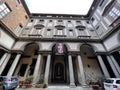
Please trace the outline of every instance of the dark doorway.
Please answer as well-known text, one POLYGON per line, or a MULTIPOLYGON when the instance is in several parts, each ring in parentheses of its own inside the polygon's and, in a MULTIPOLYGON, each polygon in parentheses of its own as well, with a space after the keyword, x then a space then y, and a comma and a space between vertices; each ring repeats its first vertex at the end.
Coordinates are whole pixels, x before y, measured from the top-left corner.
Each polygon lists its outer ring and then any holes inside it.
POLYGON ((67 55, 68 57, 67 52, 67 48, 64 43, 60 42, 58 42, 53 46, 52 51, 51 63, 50 76, 50 82, 54 84, 67 84, 68 82, 68 76, 67 78, 68 74, 68 67, 67 69, 68 65, 67 67, 68 60, 67 55))
POLYGON ((54 72, 53 77, 54 75, 53 80, 55 82, 60 83, 64 82, 64 67, 62 63, 57 63, 54 68, 54 72))

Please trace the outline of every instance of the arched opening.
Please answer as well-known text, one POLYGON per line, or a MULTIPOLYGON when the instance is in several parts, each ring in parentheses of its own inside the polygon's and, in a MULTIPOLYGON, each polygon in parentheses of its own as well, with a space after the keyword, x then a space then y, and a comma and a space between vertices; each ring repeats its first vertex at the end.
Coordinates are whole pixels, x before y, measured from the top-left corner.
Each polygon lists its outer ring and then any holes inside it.
POLYGON ((53 46, 52 51, 52 59, 51 57, 52 60, 51 61, 50 78, 51 83, 58 84, 67 83, 68 81, 67 77, 68 79, 68 61, 67 54, 67 50, 66 46, 62 43, 57 43, 53 46))
POLYGON ((93 46, 87 45, 89 44, 85 44, 81 46, 80 49, 80 53, 82 60, 84 70, 86 82, 89 83, 89 81, 96 82, 99 80, 101 80, 102 77, 103 79, 103 73, 100 66, 96 56, 92 47, 93 46))
POLYGON ((16 69, 15 75, 22 76, 20 77, 25 77, 33 75, 36 63, 38 54, 39 46, 35 43, 31 43, 27 45, 26 44, 24 51, 24 52, 21 57, 20 62, 19 60, 18 67, 16 69))

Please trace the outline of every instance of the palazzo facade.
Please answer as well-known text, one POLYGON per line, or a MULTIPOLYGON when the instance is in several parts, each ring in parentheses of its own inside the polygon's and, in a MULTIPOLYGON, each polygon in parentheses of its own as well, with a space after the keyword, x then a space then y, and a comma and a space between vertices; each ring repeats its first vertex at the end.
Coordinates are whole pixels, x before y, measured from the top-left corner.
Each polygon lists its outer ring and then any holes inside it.
POLYGON ((83 16, 62 15, 42 14, 30 14, 25 4, 24 0, 21 1, 17 0, 0 0, 0 59, 0 75, 5 76, 20 76, 24 78, 31 76, 33 76, 33 83, 63 84, 67 84, 74 85, 77 83, 83 85, 87 84, 91 81, 95 82, 111 77, 116 77, 116 78, 120 77, 120 0, 99 0, 96 2, 94 1, 88 14, 89 15, 83 16))

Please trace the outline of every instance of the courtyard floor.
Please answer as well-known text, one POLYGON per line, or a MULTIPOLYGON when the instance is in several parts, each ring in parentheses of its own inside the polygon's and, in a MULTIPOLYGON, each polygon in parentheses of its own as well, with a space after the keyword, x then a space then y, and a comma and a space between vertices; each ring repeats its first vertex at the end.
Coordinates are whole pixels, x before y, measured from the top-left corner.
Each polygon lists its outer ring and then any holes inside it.
POLYGON ((62 86, 48 86, 48 88, 30 88, 24 89, 18 88, 14 90, 104 90, 102 89, 93 89, 90 87, 79 87, 81 86, 76 87, 62 86))

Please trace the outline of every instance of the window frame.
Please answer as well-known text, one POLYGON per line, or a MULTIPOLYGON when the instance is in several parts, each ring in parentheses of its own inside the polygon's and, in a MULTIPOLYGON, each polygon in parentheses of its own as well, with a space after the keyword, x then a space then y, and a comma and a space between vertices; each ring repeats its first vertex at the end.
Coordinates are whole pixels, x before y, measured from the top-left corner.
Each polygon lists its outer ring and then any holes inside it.
POLYGON ((11 12, 11 10, 7 3, 4 2, 0 4, 0 19, 2 19, 11 12), (1 14, 5 13, 4 14, 4 15, 1 14), (7 10, 7 11, 6 12, 6 10, 7 10))

